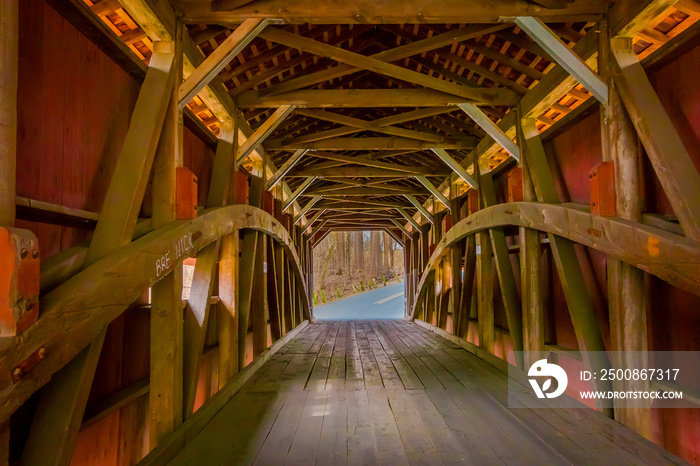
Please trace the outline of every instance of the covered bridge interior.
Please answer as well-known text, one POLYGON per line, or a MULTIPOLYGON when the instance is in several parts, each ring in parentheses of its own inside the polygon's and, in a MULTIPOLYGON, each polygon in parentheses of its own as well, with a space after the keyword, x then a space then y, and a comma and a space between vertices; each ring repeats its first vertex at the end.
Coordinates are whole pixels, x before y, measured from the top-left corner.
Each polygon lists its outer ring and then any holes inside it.
MULTIPOLYGON (((588 401, 589 408, 522 408, 509 403, 508 393, 531 389, 524 380, 534 351, 549 352, 563 368, 602 372, 618 351, 628 365, 650 366, 648 351, 700 352, 700 3, 696 0, 374 0, 1 0, 0 13, 0 464, 105 465, 160 464, 700 464, 700 395, 697 371, 669 381, 618 381, 615 387, 628 390, 684 391, 686 407, 675 409, 588 401), (313 249, 330 231, 383 230, 405 250, 406 320, 399 321, 313 322, 313 249)), ((610 382, 591 382, 592 389, 611 390, 610 382)), ((565 394, 576 399, 578 385, 565 394)))

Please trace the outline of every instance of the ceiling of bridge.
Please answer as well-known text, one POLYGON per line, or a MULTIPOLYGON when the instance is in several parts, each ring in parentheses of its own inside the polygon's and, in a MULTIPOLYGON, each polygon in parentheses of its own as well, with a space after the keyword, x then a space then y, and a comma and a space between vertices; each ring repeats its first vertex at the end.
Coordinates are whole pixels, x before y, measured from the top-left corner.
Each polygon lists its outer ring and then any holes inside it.
MULTIPOLYGON (((505 16, 538 15, 567 46, 574 47, 595 25, 610 2, 573 0, 509 0, 502 2, 450 1, 431 2, 414 0, 377 2, 363 0, 340 2, 262 0, 170 1, 184 22, 193 41, 207 57, 223 43, 241 21, 254 16, 273 20, 220 72, 219 78, 253 129, 259 128, 281 107, 292 103, 295 107, 264 141, 265 152, 278 168, 298 150, 308 149, 284 178, 292 191, 314 176, 299 205, 318 199, 310 214, 326 209, 318 219, 328 218, 327 226, 386 224, 393 218, 405 221, 395 207, 416 211, 407 194, 424 204, 431 195, 425 181, 439 188, 453 172, 431 149, 440 147, 460 163, 487 134, 455 104, 468 102, 477 105, 493 122, 497 123, 556 66, 549 54, 505 16), (468 17, 482 23, 460 22, 468 17)), ((694 0, 683 0, 657 17, 635 38, 635 51, 643 58, 696 21, 700 15, 700 4, 694 0)), ((86 1, 143 59, 149 58, 152 44, 116 0, 86 1)), ((537 116, 540 132, 550 128, 592 96, 579 83, 537 116)), ((198 96, 187 105, 214 134, 219 131, 218 121, 198 96)), ((487 162, 492 169, 510 158, 506 151, 493 151, 487 162)))

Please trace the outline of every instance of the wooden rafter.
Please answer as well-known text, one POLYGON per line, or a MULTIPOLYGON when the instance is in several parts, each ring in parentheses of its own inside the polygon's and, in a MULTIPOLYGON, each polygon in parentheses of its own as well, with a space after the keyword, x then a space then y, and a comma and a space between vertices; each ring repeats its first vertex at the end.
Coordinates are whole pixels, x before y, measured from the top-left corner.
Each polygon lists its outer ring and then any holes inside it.
POLYGON ((183 21, 193 24, 203 23, 229 25, 235 25, 250 17, 280 19, 287 23, 344 24, 371 23, 497 23, 508 17, 534 14, 548 22, 595 21, 601 17, 606 5, 600 0, 575 0, 569 3, 563 8, 543 8, 539 5, 515 0, 504 0, 496 4, 486 4, 478 0, 451 0, 428 5, 417 0, 412 0, 401 2, 377 3, 370 0, 359 0, 350 4, 340 6, 333 3, 326 4, 306 0, 296 1, 292 6, 280 0, 275 0, 262 4, 249 4, 230 11, 212 11, 210 3, 192 2, 182 2, 183 21))

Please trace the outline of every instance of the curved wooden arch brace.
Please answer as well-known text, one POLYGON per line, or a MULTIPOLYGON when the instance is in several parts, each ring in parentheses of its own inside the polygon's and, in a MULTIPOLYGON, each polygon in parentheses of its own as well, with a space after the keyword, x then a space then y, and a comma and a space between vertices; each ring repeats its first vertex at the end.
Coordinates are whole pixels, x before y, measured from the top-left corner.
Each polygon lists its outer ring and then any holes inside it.
POLYGON ((424 271, 418 286, 411 315, 414 321, 417 307, 431 271, 451 246, 469 235, 488 228, 514 225, 555 234, 596 250, 639 268, 675 286, 700 296, 700 242, 689 239, 652 227, 618 218, 596 216, 574 208, 551 204, 524 202, 515 202, 495 206, 478 211, 454 225, 438 244, 424 271))
POLYGON ((41 315, 38 321, 19 336, 5 339, 0 344, 0 422, 4 422, 33 393, 50 380, 52 374, 62 368, 93 340, 112 321, 116 318, 147 289, 179 265, 184 258, 192 256, 217 239, 241 229, 253 229, 269 235, 283 247, 288 256, 298 283, 302 285, 302 302, 308 316, 312 315, 308 305, 307 290, 299 259, 287 230, 271 215, 260 209, 245 205, 233 205, 209 210, 193 220, 173 222, 119 249, 68 280, 41 299, 41 315), (13 382, 12 371, 23 361, 38 352, 42 347, 44 356, 34 369, 17 382, 13 382))

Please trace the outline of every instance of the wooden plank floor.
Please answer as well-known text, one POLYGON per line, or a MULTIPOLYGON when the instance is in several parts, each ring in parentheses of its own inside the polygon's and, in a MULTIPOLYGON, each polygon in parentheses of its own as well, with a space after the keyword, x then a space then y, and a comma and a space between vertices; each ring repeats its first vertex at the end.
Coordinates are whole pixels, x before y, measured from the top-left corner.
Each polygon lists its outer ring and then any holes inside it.
POLYGON ((643 464, 640 460, 621 449, 580 421, 562 416, 555 410, 507 409, 507 376, 470 353, 445 339, 408 321, 376 321, 322 322, 311 324, 273 356, 171 463, 177 465, 228 465, 249 464, 272 465, 343 465, 502 464, 525 465, 556 464, 643 464))

